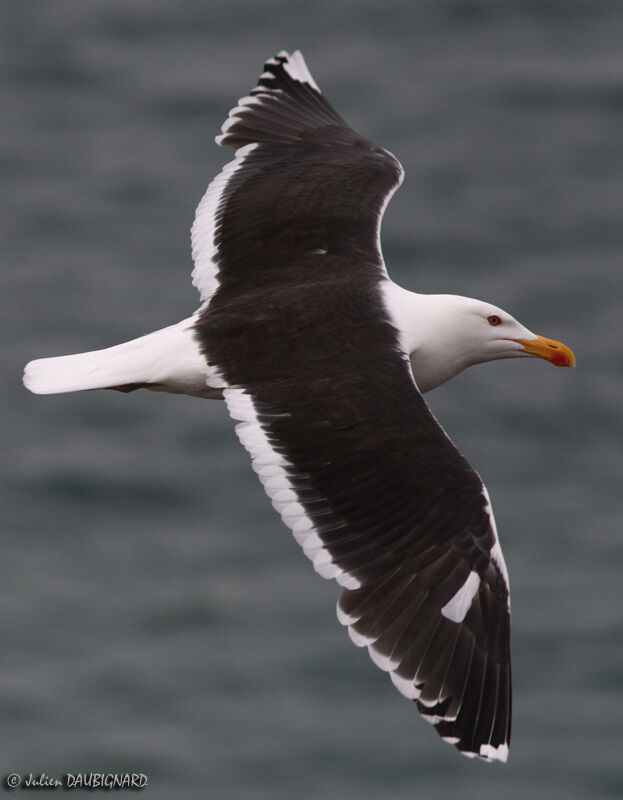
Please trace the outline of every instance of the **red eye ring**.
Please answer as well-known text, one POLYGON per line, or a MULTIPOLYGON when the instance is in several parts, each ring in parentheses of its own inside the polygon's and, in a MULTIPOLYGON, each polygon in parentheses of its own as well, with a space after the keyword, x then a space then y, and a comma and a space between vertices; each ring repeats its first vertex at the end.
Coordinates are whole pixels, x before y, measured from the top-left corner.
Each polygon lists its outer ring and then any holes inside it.
POLYGON ((490 325, 495 326, 499 325, 503 322, 502 321, 500 317, 496 315, 491 315, 487 318, 490 325))

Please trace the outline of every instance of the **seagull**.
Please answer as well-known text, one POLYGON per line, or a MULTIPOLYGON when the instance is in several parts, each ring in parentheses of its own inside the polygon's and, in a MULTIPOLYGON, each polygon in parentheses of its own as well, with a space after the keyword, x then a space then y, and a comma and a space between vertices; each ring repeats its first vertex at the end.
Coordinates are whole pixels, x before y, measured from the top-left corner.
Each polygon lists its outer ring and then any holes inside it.
POLYGON ((563 367, 575 367, 575 354, 565 345, 531 332, 505 311, 489 303, 463 296, 418 294, 402 288, 390 279, 381 253, 380 228, 384 209, 403 179, 403 169, 394 155, 355 132, 324 98, 299 52, 281 52, 266 62, 257 86, 232 109, 215 142, 235 149, 235 156, 211 183, 197 208, 191 232, 194 282, 202 303, 192 316, 172 326, 104 350, 32 361, 25 367, 24 385, 36 395, 107 388, 127 392, 141 388, 224 400, 253 466, 272 504, 321 577, 334 579, 343 588, 336 611, 356 647, 366 648, 372 660, 445 740, 469 758, 506 762, 511 730, 510 602, 508 577, 487 488, 432 415, 422 396, 472 365, 499 359, 537 357, 563 367))

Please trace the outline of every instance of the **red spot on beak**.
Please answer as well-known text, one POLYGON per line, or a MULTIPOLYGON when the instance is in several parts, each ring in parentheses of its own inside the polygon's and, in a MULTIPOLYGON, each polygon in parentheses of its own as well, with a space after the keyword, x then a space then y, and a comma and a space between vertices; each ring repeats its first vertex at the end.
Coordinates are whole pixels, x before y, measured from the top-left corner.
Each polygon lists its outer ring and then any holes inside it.
POLYGON ((569 367, 571 364, 569 357, 563 353, 554 353, 551 357, 551 362, 556 366, 565 367, 569 367))
POLYGON ((564 367, 575 367, 576 361, 574 353, 566 345, 551 339, 537 335, 535 339, 521 339, 515 340, 524 346, 523 352, 548 360, 555 366, 564 367))

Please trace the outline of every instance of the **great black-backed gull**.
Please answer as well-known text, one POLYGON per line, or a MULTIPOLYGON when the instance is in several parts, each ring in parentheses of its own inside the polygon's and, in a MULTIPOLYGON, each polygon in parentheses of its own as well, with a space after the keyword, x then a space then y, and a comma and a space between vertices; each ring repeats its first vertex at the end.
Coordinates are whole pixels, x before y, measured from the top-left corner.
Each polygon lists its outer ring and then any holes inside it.
POLYGON ((382 213, 404 176, 397 158, 353 131, 324 99, 299 52, 282 52, 267 61, 257 86, 232 109, 216 142, 236 148, 235 157, 211 183, 197 210, 192 230, 193 280, 203 303, 194 315, 175 325, 109 349, 28 363, 23 380, 30 391, 43 394, 102 388, 130 391, 140 388, 225 399, 238 434, 272 503, 322 577, 333 578, 344 588, 336 613, 357 646, 367 647, 370 656, 445 740, 470 757, 506 761, 511 725, 510 614, 508 577, 486 487, 433 417, 421 396, 471 365, 496 359, 538 356, 560 366, 575 366, 575 357, 566 345, 535 335, 506 312, 489 303, 458 296, 415 294, 391 282, 382 257, 379 237, 382 213))

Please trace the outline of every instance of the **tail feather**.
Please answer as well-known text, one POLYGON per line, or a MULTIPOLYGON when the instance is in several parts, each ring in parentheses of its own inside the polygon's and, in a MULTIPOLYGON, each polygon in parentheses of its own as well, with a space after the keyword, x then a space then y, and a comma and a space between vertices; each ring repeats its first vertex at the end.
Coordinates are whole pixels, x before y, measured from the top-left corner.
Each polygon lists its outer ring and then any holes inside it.
POLYGON ((116 358, 107 349, 80 354, 40 359, 29 362, 25 367, 23 379, 24 385, 34 394, 49 394, 78 391, 101 388, 107 388, 112 385, 121 385, 128 382, 122 373, 128 371, 129 363, 122 364, 120 358, 116 358))
POLYGON ((34 360, 26 365, 23 378, 24 385, 34 394, 49 394, 108 388, 127 392, 142 387, 154 390, 196 395, 204 397, 215 396, 214 388, 210 389, 210 382, 214 383, 214 379, 193 335, 194 318, 190 318, 177 324, 122 344, 105 349, 72 355, 34 360))

